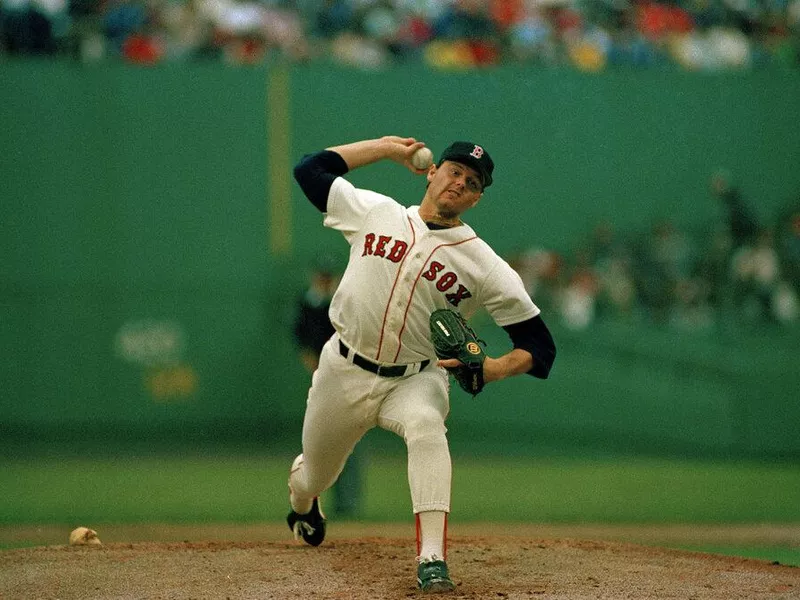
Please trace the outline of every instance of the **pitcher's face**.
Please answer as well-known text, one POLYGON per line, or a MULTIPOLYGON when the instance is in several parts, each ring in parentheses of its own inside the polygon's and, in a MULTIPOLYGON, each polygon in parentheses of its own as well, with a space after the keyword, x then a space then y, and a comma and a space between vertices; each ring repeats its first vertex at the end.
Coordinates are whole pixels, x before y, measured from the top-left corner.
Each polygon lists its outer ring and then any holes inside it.
POLYGON ((440 216, 451 217, 460 215, 477 203, 482 195, 482 186, 479 174, 473 169, 460 163, 446 160, 439 166, 433 165, 426 176, 429 183, 424 200, 432 202, 440 216))

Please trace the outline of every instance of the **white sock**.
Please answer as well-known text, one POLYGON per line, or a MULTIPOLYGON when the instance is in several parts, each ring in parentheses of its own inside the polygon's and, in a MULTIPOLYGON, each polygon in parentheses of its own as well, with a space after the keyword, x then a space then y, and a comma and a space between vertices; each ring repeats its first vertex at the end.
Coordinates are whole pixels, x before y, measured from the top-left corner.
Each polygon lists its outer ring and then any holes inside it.
POLYGON ((418 538, 419 548, 419 555, 418 559, 421 561, 438 560, 445 560, 446 556, 445 550, 446 544, 445 538, 446 534, 447 513, 443 511, 426 511, 417 513, 418 538))

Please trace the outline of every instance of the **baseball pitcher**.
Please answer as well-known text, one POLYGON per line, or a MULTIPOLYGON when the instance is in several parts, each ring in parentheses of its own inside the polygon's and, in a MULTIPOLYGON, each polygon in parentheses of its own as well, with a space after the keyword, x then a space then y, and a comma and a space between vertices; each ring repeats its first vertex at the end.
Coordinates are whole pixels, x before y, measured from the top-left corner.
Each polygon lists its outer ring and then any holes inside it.
POLYGON ((486 188, 492 184, 494 164, 485 148, 471 142, 456 142, 445 149, 435 164, 419 163, 425 144, 413 138, 389 136, 337 146, 303 157, 293 174, 309 201, 323 214, 323 225, 340 231, 350 245, 349 262, 329 309, 335 332, 325 345, 308 394, 302 434, 302 453, 293 461, 289 481, 291 511, 286 519, 295 536, 316 547, 325 539, 325 522, 318 496, 333 485, 355 445, 369 429, 378 426, 402 436, 407 446, 409 484, 417 532, 417 582, 422 592, 446 592, 456 589, 447 569, 447 516, 450 509, 451 463, 445 424, 449 409, 449 373, 473 395, 489 383, 522 373, 546 379, 556 356, 553 339, 517 273, 462 220, 462 215, 480 201, 486 188), (378 192, 356 188, 344 177, 349 171, 389 159, 426 178, 427 184, 420 205, 407 207, 378 192), (465 322, 481 306, 509 335, 514 349, 499 357, 487 356, 465 322))

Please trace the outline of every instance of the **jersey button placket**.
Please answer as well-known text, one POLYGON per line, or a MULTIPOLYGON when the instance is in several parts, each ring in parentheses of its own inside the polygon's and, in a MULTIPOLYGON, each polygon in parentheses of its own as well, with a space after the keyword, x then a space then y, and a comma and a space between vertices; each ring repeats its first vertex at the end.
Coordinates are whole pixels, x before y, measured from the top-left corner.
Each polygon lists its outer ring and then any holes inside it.
POLYGON ((416 253, 404 268, 404 272, 399 279, 400 284, 395 291, 395 295, 390 304, 387 324, 392 335, 389 342, 392 347, 390 351, 393 357, 397 349, 397 345, 399 341, 398 335, 404 323, 406 308, 409 301, 415 275, 414 272, 418 268, 420 253, 416 253))

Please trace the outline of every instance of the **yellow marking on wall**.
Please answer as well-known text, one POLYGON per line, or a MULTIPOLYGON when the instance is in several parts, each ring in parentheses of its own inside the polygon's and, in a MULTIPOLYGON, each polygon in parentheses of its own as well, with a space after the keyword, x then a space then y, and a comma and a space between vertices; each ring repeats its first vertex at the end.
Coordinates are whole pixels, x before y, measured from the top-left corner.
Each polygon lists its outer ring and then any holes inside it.
POLYGON ((269 67, 267 81, 267 170, 268 180, 266 193, 269 240, 268 246, 271 254, 286 254, 291 251, 292 243, 291 179, 290 110, 289 70, 287 66, 279 64, 269 67))

